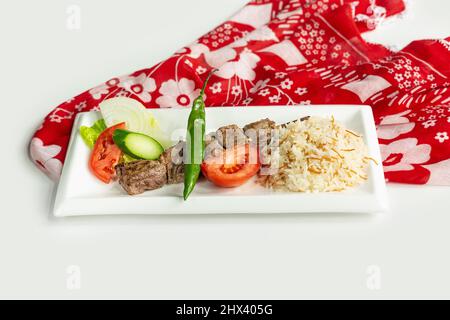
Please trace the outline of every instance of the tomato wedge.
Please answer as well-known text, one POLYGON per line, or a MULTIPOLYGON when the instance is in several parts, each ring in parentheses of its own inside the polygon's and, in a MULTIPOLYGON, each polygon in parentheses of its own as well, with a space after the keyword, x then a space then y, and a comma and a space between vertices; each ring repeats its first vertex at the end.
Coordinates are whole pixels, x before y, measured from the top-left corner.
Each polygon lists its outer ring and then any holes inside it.
POLYGON ((93 150, 91 156, 90 160, 89 165, 94 175, 103 182, 107 184, 111 182, 111 181, 115 175, 115 165, 119 162, 122 152, 115 144, 113 140, 113 134, 116 129, 125 129, 126 126, 125 123, 121 123, 114 126, 108 128, 101 133, 96 142, 93 150))
POLYGON ((223 154, 219 156, 206 159, 202 164, 201 167, 203 175, 211 182, 220 187, 229 188, 241 186, 258 173, 261 166, 259 160, 257 148, 248 144, 236 146, 230 149, 224 150, 223 154))

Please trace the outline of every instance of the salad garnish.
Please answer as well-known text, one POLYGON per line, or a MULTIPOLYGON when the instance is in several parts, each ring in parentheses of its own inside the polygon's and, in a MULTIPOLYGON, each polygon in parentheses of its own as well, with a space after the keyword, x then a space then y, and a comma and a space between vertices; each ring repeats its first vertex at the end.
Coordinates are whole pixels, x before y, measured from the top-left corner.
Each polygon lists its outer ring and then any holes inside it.
POLYGON ((91 150, 94 146, 99 136, 107 127, 104 120, 100 119, 100 120, 96 121, 91 127, 83 126, 80 127, 80 134, 83 140, 91 150))
POLYGON ((93 150, 90 157, 89 166, 91 170, 98 179, 105 183, 110 183, 115 177, 115 166, 119 163, 128 163, 141 159, 150 160, 159 158, 164 151, 164 146, 169 147, 172 145, 171 141, 159 126, 157 121, 147 109, 138 101, 130 98, 121 97, 104 100, 99 106, 103 118, 97 121, 91 126, 80 126, 80 135, 89 148, 93 150))
POLYGON ((153 138, 159 142, 165 149, 175 144, 168 138, 169 136, 160 127, 158 122, 149 110, 141 103, 135 99, 124 97, 118 97, 105 100, 99 104, 100 111, 107 127, 113 126, 118 123, 125 122, 127 130, 132 132, 144 134, 153 138))
POLYGON ((122 152, 113 141, 113 134, 116 129, 121 129, 125 128, 125 123, 120 123, 105 130, 101 133, 96 142, 93 151, 92 151, 89 164, 91 169, 95 176, 106 184, 110 183, 115 176, 115 166, 118 164, 122 154, 122 152))
POLYGON ((135 159, 148 160, 155 160, 159 158, 164 151, 164 149, 160 143, 154 139, 149 136, 139 133, 132 132, 127 130, 120 129, 116 129, 113 134, 113 139, 116 145, 126 154, 131 157, 135 159))
POLYGON ((256 146, 247 143, 247 144, 234 145, 233 147, 227 149, 217 156, 213 156, 205 159, 201 166, 202 174, 211 182, 220 187, 227 188, 232 188, 240 186, 245 183, 258 173, 261 167, 259 160, 255 161, 251 161, 251 155, 257 155, 258 153, 256 146))

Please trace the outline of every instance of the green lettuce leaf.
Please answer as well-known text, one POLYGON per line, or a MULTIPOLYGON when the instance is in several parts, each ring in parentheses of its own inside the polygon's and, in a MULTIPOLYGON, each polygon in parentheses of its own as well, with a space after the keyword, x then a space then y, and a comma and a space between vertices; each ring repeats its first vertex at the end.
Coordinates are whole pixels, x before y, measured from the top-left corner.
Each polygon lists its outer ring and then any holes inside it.
POLYGON ((104 119, 99 119, 101 120, 96 121, 91 127, 83 126, 80 127, 80 134, 83 140, 89 148, 93 148, 100 134, 107 128, 104 119))

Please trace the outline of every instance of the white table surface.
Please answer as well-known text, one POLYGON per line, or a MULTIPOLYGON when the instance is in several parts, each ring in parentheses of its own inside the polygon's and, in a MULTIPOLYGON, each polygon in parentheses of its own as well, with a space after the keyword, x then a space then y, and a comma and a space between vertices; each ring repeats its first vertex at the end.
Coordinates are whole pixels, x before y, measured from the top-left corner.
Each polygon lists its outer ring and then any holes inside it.
MULTIPOLYGON (((450 188, 389 185, 388 190, 392 208, 391 213, 375 216, 353 215, 212 216, 51 218, 49 214, 55 185, 35 168, 27 157, 27 145, 31 135, 46 113, 60 102, 111 77, 152 65, 222 21, 243 5, 246 0, 220 0, 110 1, 104 0, 46 1, 16 0, 3 5, 0 14, 1 45, 0 77, 3 142, 0 160, 3 181, 0 185, 0 298, 318 298, 450 298, 450 231, 450 188), (66 8, 71 3, 81 7, 81 29, 73 32, 66 28, 66 8), (72 264, 80 271, 80 289, 67 287, 72 264), (369 285, 379 275, 379 287, 369 285)), ((400 46, 415 38, 445 37, 450 35, 449 0, 417 0, 412 3, 411 14, 408 20, 393 22, 366 37, 371 40, 400 46)))

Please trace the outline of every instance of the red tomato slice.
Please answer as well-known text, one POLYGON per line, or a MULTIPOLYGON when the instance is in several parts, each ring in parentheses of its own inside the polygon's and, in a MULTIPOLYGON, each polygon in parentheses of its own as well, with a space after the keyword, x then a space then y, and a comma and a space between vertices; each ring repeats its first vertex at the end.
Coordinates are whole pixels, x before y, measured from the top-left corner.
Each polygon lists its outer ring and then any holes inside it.
POLYGON ((114 126, 108 128, 100 134, 96 142, 93 150, 91 156, 89 164, 91 169, 95 176, 106 184, 110 183, 115 175, 115 165, 119 162, 122 152, 115 144, 113 140, 113 132, 117 129, 125 129, 125 123, 121 123, 114 126))
POLYGON ((203 175, 211 182, 220 187, 231 188, 241 186, 251 178, 257 174, 261 166, 258 157, 258 151, 256 147, 247 144, 236 146, 231 149, 224 150, 223 155, 207 159, 202 163, 201 167, 203 175))

